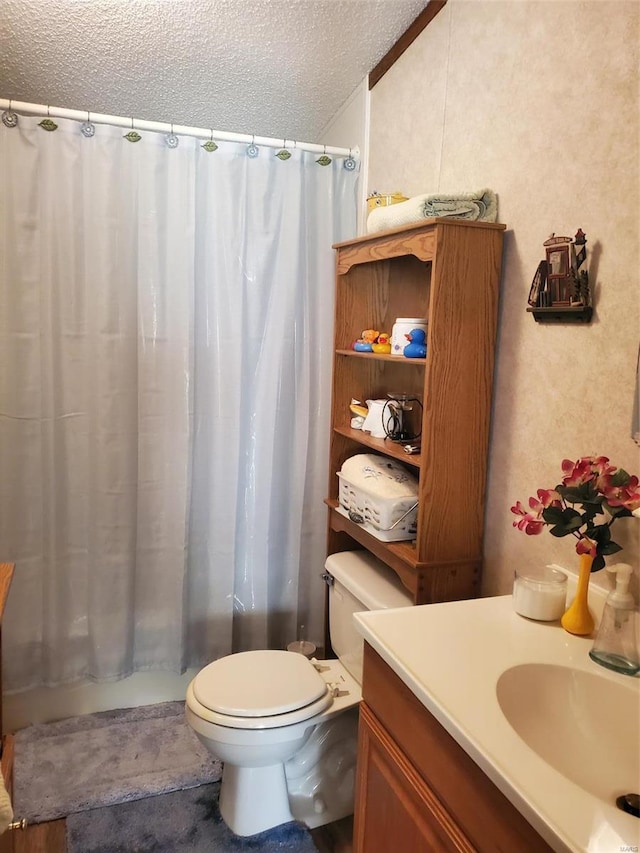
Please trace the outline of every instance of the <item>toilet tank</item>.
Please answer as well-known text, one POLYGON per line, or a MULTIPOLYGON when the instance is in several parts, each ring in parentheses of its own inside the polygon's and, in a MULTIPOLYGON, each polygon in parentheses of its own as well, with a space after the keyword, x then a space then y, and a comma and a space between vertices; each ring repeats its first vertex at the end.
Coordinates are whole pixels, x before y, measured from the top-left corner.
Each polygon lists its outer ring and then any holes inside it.
POLYGON ((358 683, 362 683, 362 664, 364 640, 355 628, 353 614, 357 612, 401 607, 413 605, 413 599, 392 570, 368 552, 361 550, 341 552, 329 555, 324 566, 333 579, 329 592, 329 632, 333 649, 341 662, 358 683))

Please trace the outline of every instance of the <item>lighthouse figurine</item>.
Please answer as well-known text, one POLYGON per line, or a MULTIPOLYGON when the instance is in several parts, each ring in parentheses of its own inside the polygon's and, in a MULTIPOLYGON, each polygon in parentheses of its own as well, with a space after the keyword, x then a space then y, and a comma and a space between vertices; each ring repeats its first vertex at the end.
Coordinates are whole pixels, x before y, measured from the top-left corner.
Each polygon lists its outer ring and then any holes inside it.
POLYGON ((404 348, 403 353, 406 358, 426 358, 426 350, 425 331, 422 329, 414 329, 409 333, 405 335, 405 336, 409 342, 404 348))

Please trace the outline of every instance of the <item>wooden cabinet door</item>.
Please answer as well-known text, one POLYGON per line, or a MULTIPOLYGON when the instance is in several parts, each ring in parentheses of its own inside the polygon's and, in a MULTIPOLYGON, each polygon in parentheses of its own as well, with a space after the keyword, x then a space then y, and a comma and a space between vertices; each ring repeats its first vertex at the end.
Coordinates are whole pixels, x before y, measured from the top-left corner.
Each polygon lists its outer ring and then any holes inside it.
MULTIPOLYGON (((12 734, 3 739, 2 757, 0 764, 2 774, 5 786, 11 798, 13 791, 13 785, 14 741, 12 734)), ((14 841, 15 837, 15 832, 7 830, 0 837, 0 853, 14 853, 15 845, 14 841)))
POLYGON ((472 853, 475 849, 460 830, 434 794, 377 720, 366 704, 362 703, 359 734, 359 752, 354 831, 354 853, 388 853, 410 851, 414 853, 448 853, 452 851, 464 851, 472 853))

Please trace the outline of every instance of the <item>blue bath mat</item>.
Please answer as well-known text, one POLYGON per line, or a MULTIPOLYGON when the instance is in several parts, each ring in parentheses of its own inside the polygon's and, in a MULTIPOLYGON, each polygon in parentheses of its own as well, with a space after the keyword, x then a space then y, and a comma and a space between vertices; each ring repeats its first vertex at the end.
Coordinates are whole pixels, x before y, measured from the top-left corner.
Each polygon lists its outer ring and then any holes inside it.
POLYGON ((209 753, 186 723, 183 702, 167 702, 158 704, 91 714, 45 724, 31 726, 16 733, 13 803, 15 813, 33 823, 61 818, 76 812, 103 807, 218 781, 221 777, 221 763, 209 753))
POLYGON ((240 837, 232 833, 222 820, 218 806, 219 782, 198 787, 70 815, 67 819, 67 853, 165 853, 317 853, 317 849, 308 830, 301 823, 291 822, 249 837, 240 837))

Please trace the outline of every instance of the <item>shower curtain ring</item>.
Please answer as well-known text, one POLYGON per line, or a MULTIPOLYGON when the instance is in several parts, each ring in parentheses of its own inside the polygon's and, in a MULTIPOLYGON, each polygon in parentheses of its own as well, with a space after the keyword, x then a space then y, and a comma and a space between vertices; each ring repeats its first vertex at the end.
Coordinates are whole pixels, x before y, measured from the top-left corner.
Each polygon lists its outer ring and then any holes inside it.
POLYGON ((90 138, 94 136, 95 132, 95 128, 94 124, 90 121, 90 113, 91 112, 87 111, 87 120, 81 124, 81 132, 86 138, 90 138))
POLYGON ((351 171, 355 170, 357 164, 355 160, 352 156, 352 150, 353 149, 349 148, 349 153, 348 157, 344 160, 343 165, 347 171, 351 171))
POLYGON ((326 153, 326 143, 323 147, 323 153, 316 161, 319 165, 324 166, 331 164, 332 160, 326 153))
POLYGON ((173 122, 170 126, 172 131, 165 137, 167 146, 171 149, 177 148, 179 144, 179 138, 175 135, 174 131, 173 122))
POLYGON ((58 126, 50 117, 50 108, 47 104, 47 118, 43 119, 39 124, 42 129, 47 131, 52 132, 56 130, 58 126))
POLYGON ((255 137, 256 136, 252 135, 252 140, 246 150, 247 156, 251 158, 255 158, 259 155, 259 150, 255 143, 255 137))
POLYGON ((214 130, 210 129, 210 139, 201 146, 203 149, 209 153, 211 153, 217 150, 218 146, 213 140, 213 131, 214 130))
POLYGON ((18 125, 18 117, 16 113, 12 109, 12 99, 9 99, 9 108, 2 113, 2 123, 8 128, 12 128, 18 125))
POLYGON ((136 142, 140 141, 142 137, 134 128, 134 119, 135 118, 131 117, 131 130, 126 134, 122 137, 128 140, 126 141, 132 142, 136 142))
POLYGON ((283 141, 283 145, 282 149, 275 153, 275 157, 276 156, 283 161, 287 160, 291 157, 291 153, 287 150, 286 145, 286 137, 283 141))

